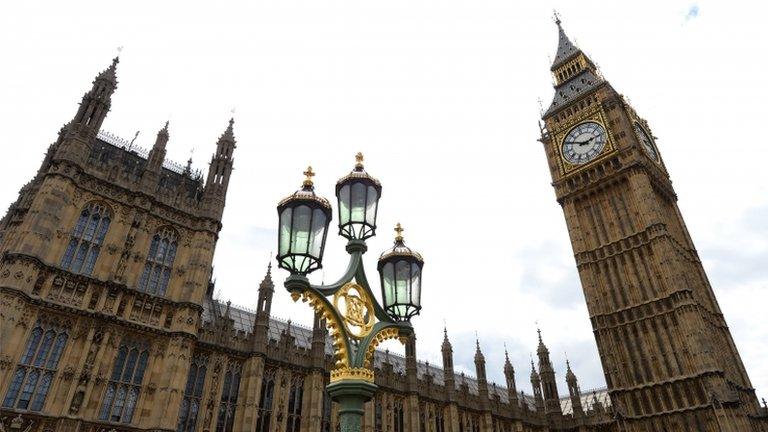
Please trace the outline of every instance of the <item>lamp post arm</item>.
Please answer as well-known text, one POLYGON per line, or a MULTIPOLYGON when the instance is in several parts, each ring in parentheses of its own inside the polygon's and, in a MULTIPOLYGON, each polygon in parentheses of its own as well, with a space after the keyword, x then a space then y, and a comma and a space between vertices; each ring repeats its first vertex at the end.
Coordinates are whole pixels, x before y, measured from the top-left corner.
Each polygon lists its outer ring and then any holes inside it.
POLYGON ((353 363, 353 367, 362 367, 370 369, 374 369, 374 353, 377 346, 382 342, 389 339, 393 339, 405 336, 409 336, 412 332, 412 326, 408 323, 386 322, 378 321, 374 326, 371 332, 360 341, 359 348, 352 358, 353 363))
POLYGON ((311 288, 317 291, 324 296, 329 296, 334 294, 345 284, 353 279, 356 275, 359 269, 363 267, 362 262, 362 252, 358 251, 350 252, 350 260, 347 269, 341 278, 332 284, 322 285, 310 285, 311 288))

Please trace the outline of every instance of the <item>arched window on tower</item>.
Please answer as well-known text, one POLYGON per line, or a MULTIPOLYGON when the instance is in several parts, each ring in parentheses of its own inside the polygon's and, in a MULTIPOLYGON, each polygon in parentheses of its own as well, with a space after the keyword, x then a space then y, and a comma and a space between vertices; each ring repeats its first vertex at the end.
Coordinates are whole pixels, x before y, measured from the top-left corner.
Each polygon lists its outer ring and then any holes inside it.
POLYGON ((258 411, 258 415, 255 432, 268 432, 270 427, 270 423, 272 411, 272 404, 274 395, 275 377, 275 369, 268 369, 264 371, 264 375, 262 381, 261 392, 258 411))
POLYGON ((163 227, 154 234, 147 256, 144 268, 137 285, 137 290, 154 295, 165 295, 170 278, 178 244, 178 236, 175 230, 169 227, 163 227))
POLYGON ((197 419, 200 409, 207 368, 207 357, 198 353, 193 358, 188 372, 188 376, 179 415, 179 419, 177 427, 177 432, 194 432, 197 419))
POLYGON ((38 320, 29 337, 24 352, 13 376, 2 405, 5 408, 13 408, 34 411, 41 411, 56 372, 59 360, 68 339, 68 334, 65 328, 44 324, 38 320))
POLYGON ((83 208, 71 234, 69 243, 61 261, 61 267, 72 272, 87 275, 91 274, 100 251, 101 245, 108 230, 112 217, 112 212, 103 203, 92 202, 83 208))
POLYGON ((303 388, 304 376, 299 375, 293 377, 288 402, 288 414, 286 426, 286 432, 299 432, 300 430, 303 395, 303 388))
POLYGON ((235 413, 237 406, 239 387, 241 375, 241 365, 237 363, 230 363, 224 378, 224 382, 217 421, 216 432, 232 432, 233 428, 235 413))
POLYGON ((140 342, 123 340, 117 354, 110 379, 102 403, 99 418, 106 421, 125 423, 131 423, 149 358, 149 352, 148 345, 140 342))

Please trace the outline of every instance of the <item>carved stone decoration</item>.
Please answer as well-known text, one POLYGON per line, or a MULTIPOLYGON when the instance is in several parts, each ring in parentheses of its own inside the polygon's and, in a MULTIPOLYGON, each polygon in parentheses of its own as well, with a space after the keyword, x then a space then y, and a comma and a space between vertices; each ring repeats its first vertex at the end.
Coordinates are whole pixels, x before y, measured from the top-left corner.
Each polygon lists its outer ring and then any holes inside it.
POLYGON ((70 381, 73 377, 75 373, 75 370, 73 366, 69 365, 63 369, 61 377, 63 381, 70 381))
POLYGON ((1 355, 0 356, 0 370, 2 370, 9 369, 12 365, 12 361, 11 357, 7 354, 3 354, 1 355))

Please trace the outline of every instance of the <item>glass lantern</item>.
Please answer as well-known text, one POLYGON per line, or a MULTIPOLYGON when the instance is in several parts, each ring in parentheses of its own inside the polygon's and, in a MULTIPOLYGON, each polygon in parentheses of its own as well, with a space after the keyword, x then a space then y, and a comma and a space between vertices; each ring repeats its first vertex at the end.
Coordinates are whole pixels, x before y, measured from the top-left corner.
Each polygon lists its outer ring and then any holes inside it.
POLYGON ((399 222, 395 229, 397 233, 393 247, 382 254, 377 267, 381 277, 382 297, 384 308, 391 317, 398 321, 409 321, 413 316, 418 315, 421 308, 420 302, 421 292, 421 274, 424 262, 420 254, 405 246, 402 234, 403 230, 399 222))
POLYGON ((350 240, 364 240, 375 235, 378 204, 382 189, 379 181, 371 176, 364 170, 362 153, 357 153, 356 158, 357 162, 354 170, 349 174, 338 181, 336 187, 336 195, 338 200, 339 222, 339 234, 350 240))
POLYGON ((330 203, 326 199, 315 194, 312 178, 315 174, 310 166, 304 173, 306 177, 300 189, 280 202, 277 208, 279 219, 278 248, 277 259, 280 267, 289 271, 293 274, 305 275, 322 267, 322 259, 327 235, 327 231, 332 215, 330 203))

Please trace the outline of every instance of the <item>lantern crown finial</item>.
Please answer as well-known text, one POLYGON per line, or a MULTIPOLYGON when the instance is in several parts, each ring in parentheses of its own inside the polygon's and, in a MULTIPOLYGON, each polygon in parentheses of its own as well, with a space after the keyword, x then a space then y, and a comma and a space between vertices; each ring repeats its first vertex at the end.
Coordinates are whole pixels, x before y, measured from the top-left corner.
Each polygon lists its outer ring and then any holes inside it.
POLYGON ((303 186, 308 188, 313 187, 313 182, 312 177, 316 176, 315 175, 311 165, 307 167, 307 169, 303 173, 306 177, 303 182, 303 186))
POLYGON ((399 222, 395 225, 394 231, 396 232, 395 241, 398 242, 403 242, 404 238, 403 238, 402 234, 404 230, 399 222))
POLYGON ((356 162, 355 168, 358 172, 359 171, 363 170, 364 166, 363 164, 364 158, 364 156, 362 152, 358 152, 355 156, 356 162))

